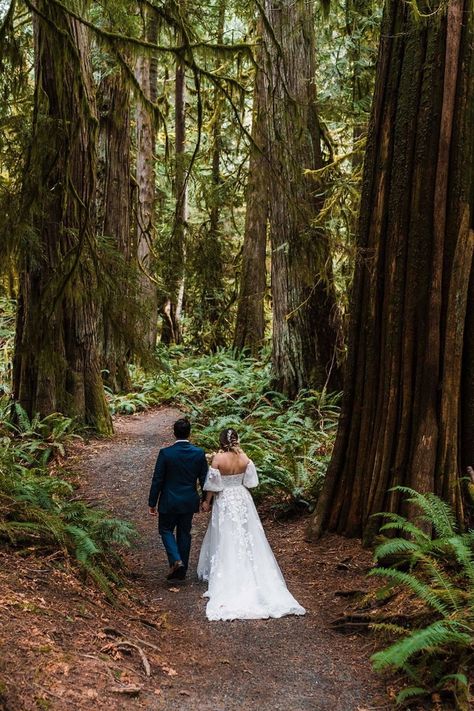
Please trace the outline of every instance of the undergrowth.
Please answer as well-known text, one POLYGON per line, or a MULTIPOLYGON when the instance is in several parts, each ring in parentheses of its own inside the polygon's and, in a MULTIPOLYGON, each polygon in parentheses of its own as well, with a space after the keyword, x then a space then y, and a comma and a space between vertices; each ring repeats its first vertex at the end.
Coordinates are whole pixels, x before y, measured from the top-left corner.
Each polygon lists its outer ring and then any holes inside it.
POLYGON ((399 535, 385 541, 375 549, 375 559, 380 562, 397 559, 390 566, 373 568, 371 574, 384 577, 392 586, 404 588, 410 593, 419 623, 413 630, 394 625, 374 625, 375 629, 397 639, 387 648, 372 656, 375 669, 393 669, 402 672, 412 683, 400 692, 397 700, 401 705, 415 697, 447 694, 454 700, 456 709, 464 711, 471 709, 474 698, 470 692, 474 679, 474 530, 462 533, 457 530, 455 516, 447 504, 432 493, 422 494, 405 487, 396 488, 409 496, 408 501, 416 505, 420 512, 418 521, 410 522, 402 516, 391 513, 381 514, 388 520, 380 530, 399 535))
POLYGON ((174 404, 192 419, 194 441, 208 452, 216 451, 220 429, 234 427, 239 432, 243 448, 254 461, 259 471, 261 482, 260 493, 276 493, 283 510, 299 508, 311 509, 320 489, 333 445, 339 411, 339 395, 304 389, 294 402, 272 390, 270 364, 226 350, 207 355, 187 356, 181 348, 159 351, 159 367, 153 376, 134 368, 132 375, 136 387, 135 392, 125 395, 108 395, 111 412, 129 413, 157 404, 174 404))
POLYGON ((75 498, 73 485, 49 469, 54 458, 64 455, 64 445, 78 435, 74 420, 57 413, 41 419, 38 415, 30 419, 25 411, 17 404, 13 405, 15 417, 11 417, 12 404, 5 398, 0 403, 0 542, 23 553, 61 551, 65 561, 74 561, 85 577, 89 576, 109 597, 113 596, 112 583, 119 583, 117 572, 120 561, 119 548, 130 544, 133 533, 132 525, 111 517, 107 513, 75 498))

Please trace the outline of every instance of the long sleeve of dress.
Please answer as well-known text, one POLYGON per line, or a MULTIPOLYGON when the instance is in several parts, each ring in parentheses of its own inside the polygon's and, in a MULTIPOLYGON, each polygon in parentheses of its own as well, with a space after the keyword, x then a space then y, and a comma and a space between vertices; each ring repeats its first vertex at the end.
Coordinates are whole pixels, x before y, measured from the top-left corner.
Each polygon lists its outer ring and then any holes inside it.
POLYGON ((258 486, 259 482, 258 476, 255 465, 251 459, 247 465, 244 475, 242 483, 247 488, 254 488, 258 486))
POLYGON ((221 475, 219 470, 209 467, 206 479, 204 486, 204 491, 208 491, 216 493, 222 491, 224 487, 223 486, 221 475))

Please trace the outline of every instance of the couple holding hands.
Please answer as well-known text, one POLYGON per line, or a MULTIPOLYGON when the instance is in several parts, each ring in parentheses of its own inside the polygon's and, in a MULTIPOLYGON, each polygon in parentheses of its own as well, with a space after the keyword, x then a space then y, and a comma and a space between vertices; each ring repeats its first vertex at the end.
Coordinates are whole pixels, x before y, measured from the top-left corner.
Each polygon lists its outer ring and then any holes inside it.
POLYGON ((176 421, 173 427, 176 440, 174 444, 160 450, 154 472, 149 495, 149 513, 156 516, 158 506, 158 527, 168 558, 170 569, 167 579, 171 581, 183 581, 187 573, 191 543, 192 516, 198 511, 211 512, 211 518, 201 547, 197 571, 198 578, 208 582, 206 614, 209 620, 262 619, 293 614, 302 616, 306 612, 290 593, 266 537, 251 495, 248 489, 258 486, 258 477, 255 466, 241 448, 237 432, 231 428, 221 431, 219 439, 219 449, 208 466, 204 450, 193 445, 189 440, 191 428, 189 421, 183 418, 176 421), (202 494, 200 498, 197 489, 198 481, 202 494))

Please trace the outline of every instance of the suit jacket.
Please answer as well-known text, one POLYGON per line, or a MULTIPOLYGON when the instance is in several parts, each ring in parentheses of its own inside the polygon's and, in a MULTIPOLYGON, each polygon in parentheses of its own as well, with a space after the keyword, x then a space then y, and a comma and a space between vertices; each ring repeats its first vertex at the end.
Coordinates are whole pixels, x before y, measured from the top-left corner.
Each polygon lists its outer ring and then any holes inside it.
POLYGON ((197 481, 199 481, 202 492, 207 474, 208 466, 203 449, 197 447, 186 441, 181 441, 160 450, 155 467, 149 495, 149 507, 155 507, 158 500, 158 511, 165 514, 170 513, 180 514, 197 512, 199 509, 200 497, 197 491, 197 481))

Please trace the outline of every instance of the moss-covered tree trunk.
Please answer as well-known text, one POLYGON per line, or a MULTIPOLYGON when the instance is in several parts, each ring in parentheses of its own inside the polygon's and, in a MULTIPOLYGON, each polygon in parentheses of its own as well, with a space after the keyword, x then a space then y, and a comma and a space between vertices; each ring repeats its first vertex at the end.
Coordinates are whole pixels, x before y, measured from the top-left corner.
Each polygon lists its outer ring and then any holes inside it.
POLYGON ((131 144, 130 123, 130 91, 122 71, 117 69, 103 79, 100 89, 100 173, 101 178, 100 213, 101 230, 106 239, 111 241, 110 247, 116 254, 107 268, 115 272, 107 276, 114 281, 103 293, 101 352, 101 365, 105 382, 114 392, 131 391, 131 383, 127 363, 131 355, 130 346, 133 329, 128 307, 131 302, 131 236, 130 232, 131 180, 130 155, 131 144))
MULTIPOLYGON (((252 137, 253 143, 250 148, 249 170, 246 191, 246 204, 245 227, 242 257, 242 268, 234 340, 234 348, 239 350, 248 349, 253 355, 257 354, 263 343, 265 328, 264 303, 266 288, 266 260, 269 182, 265 113, 266 99, 265 78, 261 67, 262 57, 260 51, 257 55, 257 67, 255 75, 253 102, 252 137)), ((260 23, 260 36, 264 25, 260 23)))
POLYGON ((459 477, 462 471, 461 451, 465 465, 472 462, 472 405, 474 397, 472 370, 472 304, 466 309, 474 243, 473 141, 474 131, 473 13, 471 0, 451 0, 425 19, 415 15, 412 4, 387 0, 377 72, 375 97, 365 162, 351 328, 343 409, 334 452, 312 526, 313 536, 325 528, 349 535, 360 535, 370 544, 381 520, 371 516, 380 511, 405 512, 400 493, 388 490, 401 483, 423 492, 434 492, 452 504, 460 521, 464 515, 459 477))
MULTIPOLYGON (((146 101, 157 102, 156 66, 154 58, 147 54, 138 58, 136 69, 136 77, 146 100, 139 100, 136 121, 137 138, 136 161, 137 200, 136 256, 140 273, 140 299, 142 304, 145 326, 142 330, 143 345, 151 350, 155 347, 157 336, 158 298, 155 277, 156 266, 154 262, 153 251, 156 233, 155 226, 155 213, 156 195, 154 162, 155 158, 155 129, 153 113, 146 101)), ((157 16, 150 8, 143 10, 144 16, 145 39, 150 42, 157 42, 157 16)))
POLYGON ((270 187, 269 216, 272 256, 273 344, 273 366, 275 387, 293 397, 300 388, 326 386, 330 389, 340 389, 341 380, 337 357, 340 338, 338 311, 334 288, 330 249, 327 236, 323 231, 312 228, 312 221, 321 207, 321 186, 305 173, 305 169, 314 170, 322 167, 319 124, 316 110, 314 26, 313 7, 302 0, 266 0, 265 9, 268 22, 265 33, 264 69, 267 83, 266 109, 268 150, 270 173, 266 178, 270 187))
POLYGON ((36 249, 28 254, 24 261, 21 277, 14 364, 14 395, 30 415, 38 411, 43 415, 58 411, 76 417, 105 434, 112 429, 101 380, 97 344, 97 318, 95 254, 95 210, 97 122, 89 61, 90 53, 86 29, 54 4, 42 0, 36 4, 40 13, 34 17, 36 93, 37 99, 33 139, 25 182, 25 210, 30 206, 29 215, 37 240, 36 249))
MULTIPOLYGON (((210 330, 209 347, 213 350, 227 345, 227 336, 223 315, 223 300, 224 286, 223 282, 224 266, 224 257, 221 239, 221 226, 222 192, 221 159, 223 140, 222 125, 224 100, 219 89, 215 86, 213 100, 214 111, 212 119, 212 160, 211 169, 212 181, 211 202, 209 218, 209 229, 207 237, 207 248, 210 270, 206 271, 202 294, 205 321, 209 322, 210 330)), ((219 45, 224 43, 224 37, 226 0, 219 0, 217 11, 217 22, 216 41, 219 45)), ((216 71, 219 67, 219 58, 216 62, 216 71)))
MULTIPOLYGON (((175 208, 174 222, 170 245, 167 256, 166 279, 166 293, 163 309, 162 343, 181 343, 181 327, 180 320, 184 294, 186 233, 188 217, 188 196, 186 154, 186 78, 185 63, 181 57, 177 57, 175 72, 175 164, 174 186, 175 208)), ((178 40, 182 38, 178 32, 178 40)))

